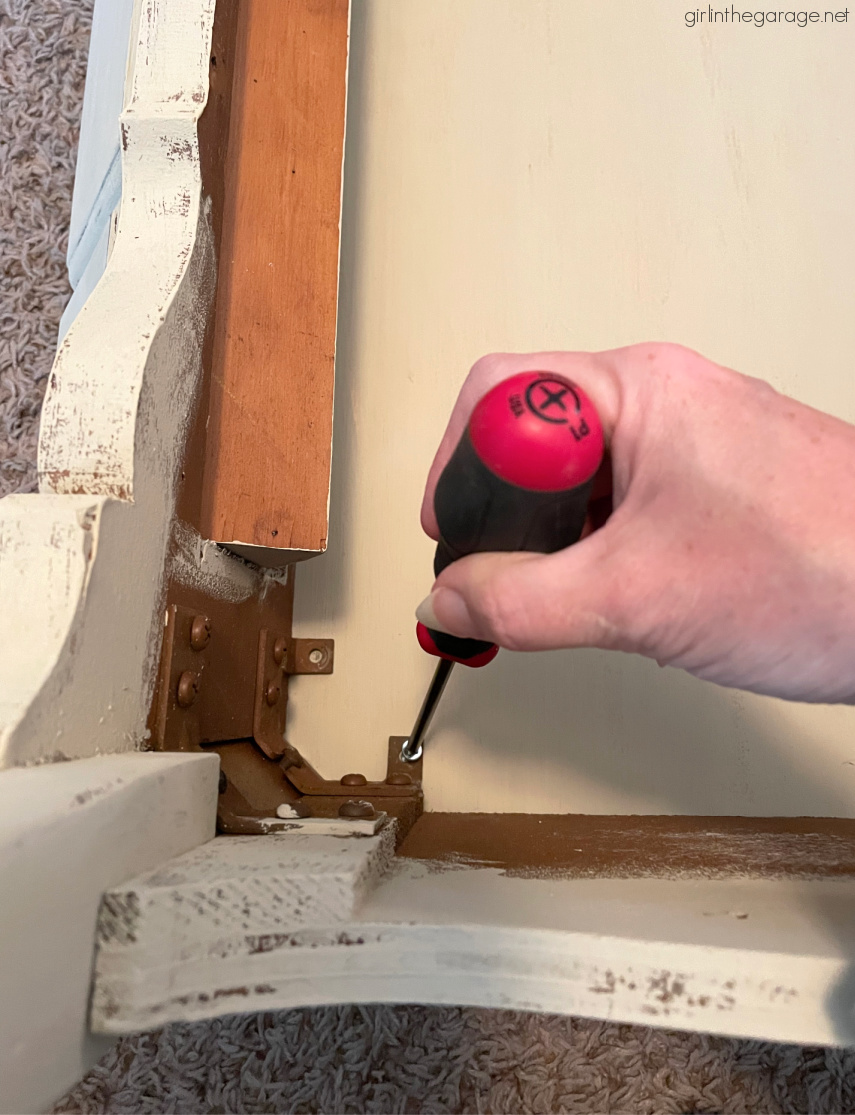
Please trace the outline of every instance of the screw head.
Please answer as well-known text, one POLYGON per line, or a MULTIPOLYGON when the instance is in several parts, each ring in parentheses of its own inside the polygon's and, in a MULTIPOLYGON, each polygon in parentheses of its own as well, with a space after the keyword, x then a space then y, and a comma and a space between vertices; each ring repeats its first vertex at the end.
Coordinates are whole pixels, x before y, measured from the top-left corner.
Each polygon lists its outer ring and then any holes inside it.
POLYGON ((284 772, 293 767, 299 768, 303 766, 303 758, 295 748, 288 744, 286 744, 282 757, 280 760, 280 767, 284 772))
POLYGON ((386 780, 387 785, 399 786, 412 785, 413 779, 411 775, 406 772, 401 771, 391 773, 386 780))
POLYGON ((339 809, 339 816, 344 818, 359 819, 372 819, 376 817, 376 812, 371 803, 364 801, 349 800, 343 803, 339 809))
POLYGON ((275 663, 280 666, 283 664, 287 648, 287 641, 284 637, 280 637, 275 640, 273 648, 273 655, 275 663))
POLYGON ((196 699, 199 689, 199 680, 197 675, 190 671, 184 671, 179 677, 176 694, 176 699, 179 706, 183 708, 187 708, 191 706, 196 699))
POLYGON ((307 657, 310 664, 318 669, 322 669, 329 663, 330 653, 328 647, 313 647, 309 652, 307 657))
POLYGON ((281 687, 275 682, 271 681, 267 686, 265 693, 265 699, 268 706, 274 706, 278 701, 281 694, 281 687))
POLYGON ((211 637, 211 624, 208 617, 200 614, 194 617, 191 625, 190 640, 191 648, 195 651, 202 651, 208 644, 211 637))
POLYGON ((350 773, 341 777, 340 784, 344 786, 363 786, 367 784, 367 780, 365 776, 359 773, 350 773))

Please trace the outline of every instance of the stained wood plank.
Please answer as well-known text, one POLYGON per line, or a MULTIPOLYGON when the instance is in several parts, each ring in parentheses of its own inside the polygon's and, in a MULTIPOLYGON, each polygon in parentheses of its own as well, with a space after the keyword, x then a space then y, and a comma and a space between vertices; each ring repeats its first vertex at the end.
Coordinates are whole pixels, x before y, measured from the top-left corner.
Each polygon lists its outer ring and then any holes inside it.
MULTIPOLYGON (((326 548, 331 445, 341 179, 344 127, 348 20, 348 0, 244 0, 239 8, 224 217, 201 514, 201 534, 217 541, 278 550, 317 552, 326 548)), ((242 550, 266 564, 278 564, 295 556, 280 557, 242 550)))

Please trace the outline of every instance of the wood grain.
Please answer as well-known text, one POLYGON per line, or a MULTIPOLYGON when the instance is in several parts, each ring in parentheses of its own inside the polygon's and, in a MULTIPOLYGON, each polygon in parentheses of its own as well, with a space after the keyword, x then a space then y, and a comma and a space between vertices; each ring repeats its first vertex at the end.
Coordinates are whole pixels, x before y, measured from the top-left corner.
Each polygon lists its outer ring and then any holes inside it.
MULTIPOLYGON (((342 153, 343 149, 348 25, 348 0, 244 0, 239 8, 222 245, 201 516, 201 534, 216 541, 282 550, 319 552, 326 548, 331 445, 342 153)), ((253 555, 268 564, 277 564, 277 556, 253 555)))

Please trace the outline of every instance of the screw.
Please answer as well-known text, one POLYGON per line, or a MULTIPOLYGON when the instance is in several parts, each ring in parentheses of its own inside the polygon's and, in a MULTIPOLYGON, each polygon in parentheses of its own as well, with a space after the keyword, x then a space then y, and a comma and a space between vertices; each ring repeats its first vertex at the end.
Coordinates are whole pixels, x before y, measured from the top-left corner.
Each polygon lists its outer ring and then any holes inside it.
POLYGON ((367 784, 367 780, 364 775, 357 773, 351 773, 343 776, 340 780, 341 785, 346 786, 363 786, 367 784))
POLYGON ((266 688, 265 697, 268 706, 272 706, 276 704, 280 698, 281 690, 280 686, 273 681, 271 681, 266 688))
POLYGON ((399 786, 412 785, 413 779, 411 775, 406 772, 394 772, 387 777, 386 782, 388 785, 399 786))
POLYGON ((273 648, 273 655, 275 663, 281 666, 284 660, 287 649, 287 641, 283 636, 276 639, 273 648))
POLYGON ((178 705, 183 708, 188 708, 193 704, 197 696, 199 688, 199 680, 196 674, 190 671, 184 671, 180 676, 177 687, 176 697, 178 705))
POLYGON ((355 819, 372 819, 376 817, 376 812, 371 803, 364 801, 349 800, 341 805, 338 812, 340 817, 355 819))
POLYGON ((194 616, 191 626, 190 639, 191 648, 195 651, 201 651, 208 645, 211 635, 211 626, 210 621, 207 616, 201 615, 194 616))
POLYGON ((297 750, 290 745, 286 744, 286 748, 280 761, 280 767, 284 772, 293 767, 299 768, 303 766, 303 759, 297 750))

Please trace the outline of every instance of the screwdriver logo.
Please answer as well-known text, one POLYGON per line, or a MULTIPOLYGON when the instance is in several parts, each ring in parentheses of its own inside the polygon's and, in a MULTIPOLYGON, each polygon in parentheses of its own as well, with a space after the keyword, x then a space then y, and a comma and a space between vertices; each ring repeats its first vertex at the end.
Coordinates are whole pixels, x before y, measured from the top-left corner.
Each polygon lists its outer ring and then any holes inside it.
POLYGON ((570 385, 563 381, 551 378, 539 378, 529 385, 525 393, 525 401, 530 411, 539 419, 555 424, 568 425, 573 414, 580 412, 581 406, 579 397, 570 385))

